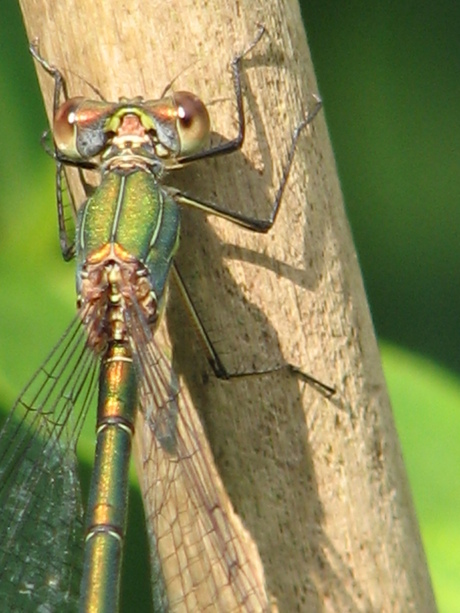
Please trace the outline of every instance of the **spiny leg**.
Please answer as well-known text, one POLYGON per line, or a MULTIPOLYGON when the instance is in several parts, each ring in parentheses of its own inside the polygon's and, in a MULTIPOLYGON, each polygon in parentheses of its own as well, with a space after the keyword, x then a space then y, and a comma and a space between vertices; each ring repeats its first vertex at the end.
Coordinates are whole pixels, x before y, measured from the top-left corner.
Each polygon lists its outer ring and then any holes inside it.
POLYGON ((199 209, 206 213, 213 214, 254 232, 262 233, 266 233, 271 229, 275 222, 279 211, 285 187, 287 183, 295 154, 298 141, 303 131, 315 118, 322 106, 322 100, 317 96, 315 96, 316 103, 312 111, 308 112, 295 129, 292 136, 291 144, 286 162, 284 166, 280 182, 271 209, 270 215, 265 219, 261 219, 248 216, 227 209, 215 203, 199 200, 173 188, 167 189, 178 203, 199 209))
POLYGON ((238 379, 246 377, 269 374, 285 370, 297 376, 310 385, 318 389, 325 396, 329 398, 335 394, 335 389, 304 372, 299 368, 289 363, 283 363, 273 367, 262 369, 240 372, 231 372, 227 370, 218 354, 212 342, 203 322, 194 305, 189 292, 175 262, 172 267, 173 274, 176 284, 193 324, 196 329, 205 349, 208 361, 216 377, 220 379, 227 380, 238 379))
MULTIPOLYGON (((59 153, 53 141, 53 151, 49 148, 46 142, 49 132, 48 130, 42 135, 41 142, 46 152, 53 157, 56 167, 56 178, 55 180, 59 238, 61 250, 64 260, 68 261, 73 258, 75 253, 74 242, 69 236, 66 222, 63 198, 63 180, 64 168, 67 162, 59 153)), ((38 41, 36 38, 29 46, 30 52, 34 58, 42 67, 54 80, 53 109, 53 121, 56 116, 58 110, 61 104, 61 95, 64 101, 69 99, 66 80, 61 72, 54 66, 49 63, 40 53, 38 49, 38 41)), ((75 204, 71 193, 69 192, 70 203, 74 211, 76 211, 75 204)))
MULTIPOLYGON (((178 203, 200 209, 204 212, 216 215, 249 230, 260 233, 267 233, 275 223, 293 162, 298 141, 303 131, 315 118, 322 107, 322 101, 318 96, 314 95, 316 103, 313 109, 307 113, 294 130, 288 155, 281 177, 269 217, 265 219, 255 218, 231 211, 214 203, 199 200, 172 188, 168 189, 178 203)), ((268 369, 246 372, 229 372, 224 365, 217 352, 194 305, 183 279, 175 264, 173 268, 177 286, 188 311, 205 347, 209 362, 216 376, 222 379, 231 379, 271 373, 286 369, 314 387, 319 388, 328 398, 335 393, 335 389, 305 373, 296 366, 286 363, 268 369)), ((236 56, 232 62, 232 68, 234 80, 239 122, 239 132, 237 138, 223 145, 189 157, 180 161, 184 163, 218 155, 227 154, 240 148, 244 139, 245 124, 241 86, 241 62, 245 55, 250 52, 259 41, 266 30, 261 26, 254 41, 240 54, 236 56)))
POLYGON ((238 122, 238 135, 233 139, 192 155, 181 158, 177 161, 179 165, 207 158, 230 154, 240 149, 243 143, 245 134, 245 117, 241 79, 242 69, 241 65, 242 61, 259 42, 266 31, 264 26, 260 25, 253 41, 240 53, 235 56, 231 62, 231 66, 235 97, 236 101, 238 122))

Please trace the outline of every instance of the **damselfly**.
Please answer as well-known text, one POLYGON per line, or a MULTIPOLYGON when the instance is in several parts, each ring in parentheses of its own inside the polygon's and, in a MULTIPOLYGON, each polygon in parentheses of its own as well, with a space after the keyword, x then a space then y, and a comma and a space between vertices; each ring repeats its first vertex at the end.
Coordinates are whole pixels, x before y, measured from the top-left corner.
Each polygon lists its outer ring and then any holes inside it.
MULTIPOLYGON (((32 55, 55 80, 53 132, 57 173, 57 201, 61 248, 65 258, 77 257, 77 315, 63 337, 19 397, 0 434, 0 603, 5 611, 117 611, 119 580, 126 520, 129 464, 137 407, 141 410, 141 436, 148 453, 143 459, 147 469, 140 477, 151 543, 155 611, 262 611, 270 608, 258 551, 240 538, 241 526, 229 503, 214 465, 202 428, 157 339, 156 331, 165 305, 168 277, 173 276, 189 309, 194 308, 173 259, 179 240, 180 205, 192 206, 256 232, 267 232, 275 221, 299 135, 318 112, 320 103, 298 125, 270 218, 258 220, 191 197, 161 182, 163 173, 200 159, 231 153, 242 146, 245 127, 240 71, 243 58, 253 49, 265 31, 261 27, 254 41, 231 62, 239 124, 237 138, 206 149, 211 124, 205 105, 193 94, 179 91, 155 100, 121 98, 117 103, 68 97, 64 76, 31 46, 32 55), (97 438, 95 460, 84 528, 76 466, 76 446, 83 421, 97 394, 97 438), (65 166, 98 171, 101 182, 78 209, 74 236, 69 236, 62 197, 65 166)), ((192 313, 209 353, 209 360, 217 376, 229 377, 196 314, 192 313)))

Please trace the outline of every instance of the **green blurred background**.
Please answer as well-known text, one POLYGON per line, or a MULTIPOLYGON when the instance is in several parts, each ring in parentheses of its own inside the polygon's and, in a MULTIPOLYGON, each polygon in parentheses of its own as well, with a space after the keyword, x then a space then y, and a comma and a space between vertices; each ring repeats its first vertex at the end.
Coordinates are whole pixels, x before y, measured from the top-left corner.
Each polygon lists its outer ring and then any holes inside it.
MULTIPOLYGON (((449 1, 426 3, 408 1, 379 3, 359 2, 342 3, 316 0, 304 3, 302 8, 351 224, 361 263, 376 329, 380 339, 384 364, 440 612, 460 612, 460 333, 458 318, 460 303, 459 264, 460 180, 460 124, 457 118, 460 99, 460 3, 449 1)), ((70 320, 74 308, 74 282, 72 265, 62 263, 57 240, 54 200, 53 165, 37 144, 41 132, 47 124, 18 6, 13 0, 5 0, 0 9, 0 116, 2 120, 0 158, 0 404, 6 408, 70 320)), ((131 508, 141 524, 139 499, 131 508)), ((135 550, 127 553, 138 560, 139 553, 135 550)), ((131 590, 138 592, 137 580, 131 590)))

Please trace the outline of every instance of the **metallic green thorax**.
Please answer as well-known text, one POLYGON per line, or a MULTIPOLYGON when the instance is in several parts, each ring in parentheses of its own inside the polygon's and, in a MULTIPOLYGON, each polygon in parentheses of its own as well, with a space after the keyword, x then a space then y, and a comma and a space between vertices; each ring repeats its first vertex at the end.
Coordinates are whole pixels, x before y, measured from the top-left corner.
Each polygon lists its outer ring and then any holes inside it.
POLYGON ((127 252, 147 267, 152 288, 158 302, 161 301, 172 260, 178 245, 180 221, 179 214, 179 207, 165 189, 160 187, 153 173, 135 166, 131 170, 117 169, 105 173, 97 190, 88 199, 80 210, 77 224, 76 249, 78 266, 77 279, 77 290, 80 291, 80 269, 91 253, 107 244, 118 244, 127 252))

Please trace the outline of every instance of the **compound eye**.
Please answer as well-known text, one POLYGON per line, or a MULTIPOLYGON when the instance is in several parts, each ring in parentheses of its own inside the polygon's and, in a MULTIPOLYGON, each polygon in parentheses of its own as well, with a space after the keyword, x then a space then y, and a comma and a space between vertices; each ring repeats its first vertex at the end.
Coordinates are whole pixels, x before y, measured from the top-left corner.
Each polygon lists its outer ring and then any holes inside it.
POLYGON ((108 140, 108 135, 106 127, 107 120, 114 113, 114 105, 103 101, 94 101, 85 99, 81 97, 76 97, 68 100, 59 107, 54 118, 53 133, 56 146, 60 153, 68 159, 76 161, 87 160, 101 153, 108 140))
POLYGON ((189 155, 200 150, 208 143, 210 131, 210 120, 208 112, 204 103, 195 95, 189 92, 182 91, 173 94, 173 99, 177 112, 177 127, 180 143, 180 155, 183 156, 189 155))
POLYGON ((56 146, 60 153, 69 158, 77 160, 82 157, 77 148, 78 126, 78 110, 84 98, 82 97, 75 97, 67 100, 59 107, 55 115, 53 123, 53 135, 56 146))

